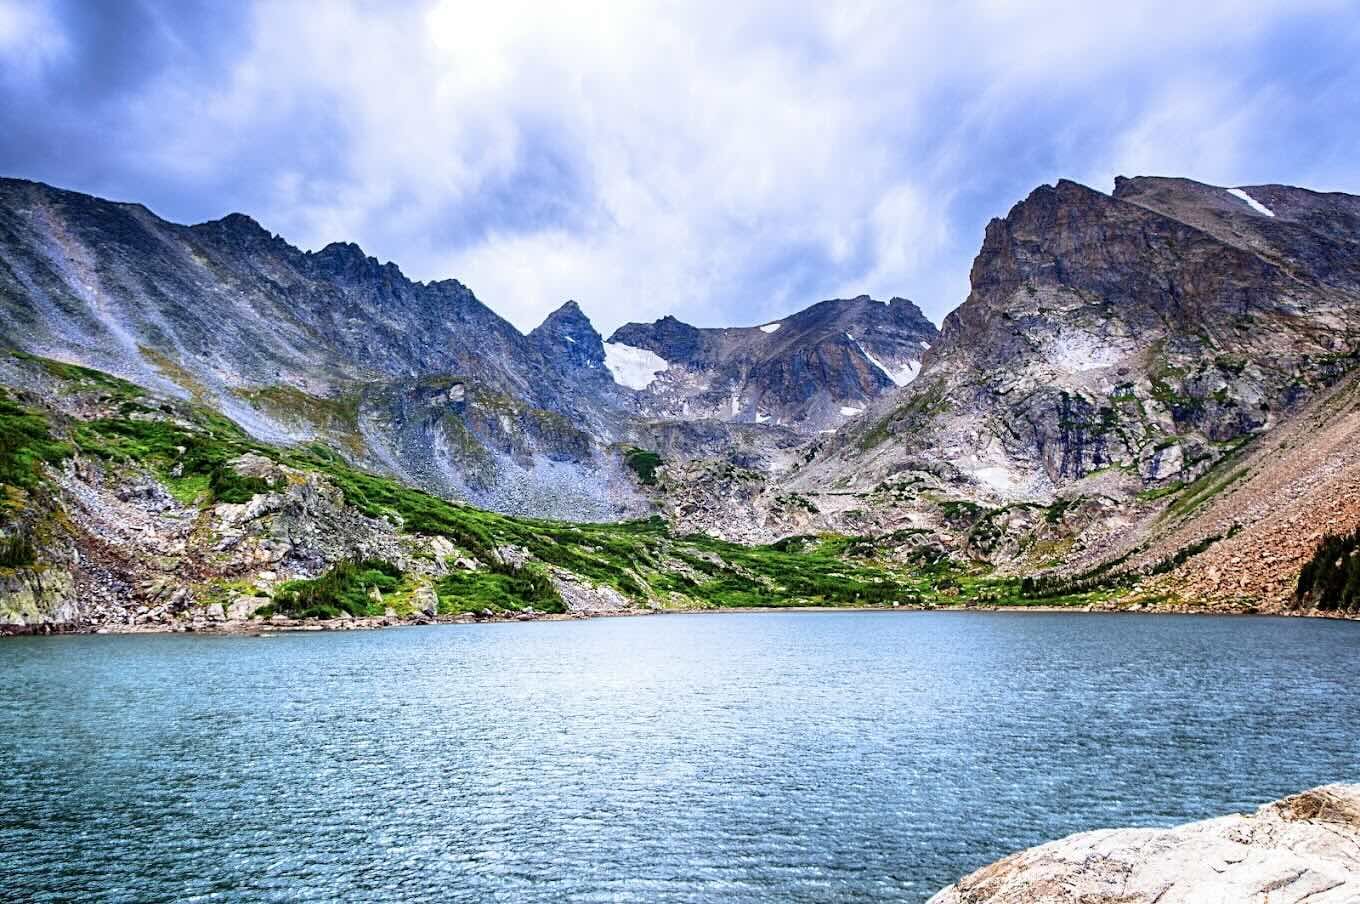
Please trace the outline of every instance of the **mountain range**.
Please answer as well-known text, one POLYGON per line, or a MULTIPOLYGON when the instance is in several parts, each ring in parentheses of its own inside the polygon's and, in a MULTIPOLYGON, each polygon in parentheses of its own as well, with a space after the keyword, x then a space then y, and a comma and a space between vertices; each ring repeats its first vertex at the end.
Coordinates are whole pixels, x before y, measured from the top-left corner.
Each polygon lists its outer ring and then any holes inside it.
POLYGON ((1280 608, 1291 604, 1291 582, 1324 533, 1355 528, 1354 495, 1327 500, 1360 473, 1350 452, 1360 347, 1360 197, 1275 185, 1222 188, 1177 178, 1119 178, 1111 195, 1068 181, 1042 186, 988 226, 971 274, 971 293, 938 329, 906 298, 827 300, 774 321, 736 328, 696 328, 672 317, 621 326, 606 341, 572 300, 524 335, 454 280, 420 284, 348 243, 302 252, 241 213, 190 227, 166 222, 146 209, 19 180, 0 181, 0 385, 6 386, 9 439, 3 534, 16 549, 6 586, 11 623, 125 623, 147 619, 146 585, 184 593, 161 617, 197 619, 218 590, 314 580, 358 556, 400 563, 405 604, 424 592, 423 613, 456 609, 459 558, 479 573, 478 600, 493 579, 547 583, 500 601, 555 600, 566 610, 846 599, 780 583, 790 567, 862 570, 856 601, 993 600, 999 596, 1182 604, 1176 586, 1198 587, 1194 603, 1280 608), (88 536, 142 519, 148 550, 119 551, 88 536), (440 507, 440 529, 412 529, 410 491, 440 507), (1207 584, 1194 567, 1236 549, 1207 584), (1267 528, 1285 510, 1295 517, 1287 542, 1267 528), (548 547, 540 524, 578 523, 548 547), (722 590, 744 580, 755 596, 735 603, 722 590), (619 524, 656 525, 643 541, 619 524), (1313 462, 1286 480, 1279 470, 1300 459, 1313 462), (1288 436, 1289 455, 1261 451, 1288 436), (201 444, 206 464, 181 460, 201 444))

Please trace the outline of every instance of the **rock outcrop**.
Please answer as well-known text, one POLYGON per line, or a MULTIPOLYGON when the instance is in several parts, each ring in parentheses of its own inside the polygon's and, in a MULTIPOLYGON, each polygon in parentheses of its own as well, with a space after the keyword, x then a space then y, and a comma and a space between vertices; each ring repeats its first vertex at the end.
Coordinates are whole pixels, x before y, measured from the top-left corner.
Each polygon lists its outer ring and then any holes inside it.
POLYGON ((978 870, 931 898, 929 904, 1298 904, 1348 904, 1360 900, 1360 785, 1337 784, 1316 788, 1262 807, 1252 814, 1227 816, 1168 829, 1111 829, 1080 833, 1021 852, 978 870))
POLYGON ((938 339, 938 331, 913 302, 899 297, 884 303, 862 295, 853 299, 827 300, 771 323, 743 328, 703 329, 667 316, 650 324, 631 323, 619 328, 608 340, 612 348, 640 349, 654 355, 664 366, 642 390, 641 405, 649 416, 662 419, 713 419, 751 423, 771 423, 810 433, 836 427, 859 415, 874 399, 914 379, 926 350, 938 339))

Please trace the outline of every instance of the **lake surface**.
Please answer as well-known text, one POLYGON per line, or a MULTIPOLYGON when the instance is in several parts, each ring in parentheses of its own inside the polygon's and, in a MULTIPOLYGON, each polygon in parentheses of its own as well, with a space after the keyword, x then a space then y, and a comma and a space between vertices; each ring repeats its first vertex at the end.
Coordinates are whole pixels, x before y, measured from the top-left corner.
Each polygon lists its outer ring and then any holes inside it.
POLYGON ((1124 824, 1169 824, 1246 808, 1320 783, 1360 779, 1360 624, 1291 619, 1014 613, 761 613, 418 628, 273 637, 127 636, 16 638, 0 642, 0 900, 197 900, 712 901, 923 900, 954 878, 1019 848, 1078 830, 1124 824))

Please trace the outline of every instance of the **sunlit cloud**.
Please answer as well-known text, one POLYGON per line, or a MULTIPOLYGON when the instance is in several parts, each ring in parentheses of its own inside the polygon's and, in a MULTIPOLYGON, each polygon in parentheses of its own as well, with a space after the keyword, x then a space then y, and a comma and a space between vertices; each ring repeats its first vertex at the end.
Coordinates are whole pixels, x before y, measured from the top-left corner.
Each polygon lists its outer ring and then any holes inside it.
POLYGON ((700 324, 758 323, 825 297, 865 293, 913 297, 937 320, 961 301, 984 224, 1038 185, 1066 175, 1108 191, 1115 174, 1177 174, 1224 184, 1282 181, 1360 190, 1360 97, 1360 33, 1352 3, 1328 2, 1197 3, 1144 2, 1115 15, 1079 2, 857 3, 540 4, 515 2, 402 4, 261 2, 255 5, 16 3, 0 0, 0 125, 13 139, 0 144, 0 172, 146 203, 165 217, 192 222, 242 209, 303 248, 349 239, 417 279, 458 278, 524 330, 569 297, 579 300, 601 329, 671 313, 700 324))

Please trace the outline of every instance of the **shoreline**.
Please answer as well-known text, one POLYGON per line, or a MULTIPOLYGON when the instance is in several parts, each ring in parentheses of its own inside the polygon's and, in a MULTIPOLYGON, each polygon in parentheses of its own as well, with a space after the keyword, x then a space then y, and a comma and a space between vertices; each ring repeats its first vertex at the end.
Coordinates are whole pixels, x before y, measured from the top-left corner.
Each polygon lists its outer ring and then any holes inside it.
POLYGON ((436 625, 476 625, 565 621, 672 615, 765 613, 971 613, 1135 615, 1308 618, 1335 621, 1360 621, 1360 613, 1315 610, 1262 611, 1251 609, 1232 610, 1207 607, 1115 607, 990 604, 986 605, 918 606, 787 606, 601 610, 558 613, 498 613, 490 616, 469 614, 405 619, 387 616, 320 620, 301 620, 275 616, 268 620, 221 621, 196 621, 179 624, 100 625, 60 624, 0 624, 0 637, 75 635, 148 635, 193 634, 216 636, 262 636, 275 634, 360 631, 436 625))

